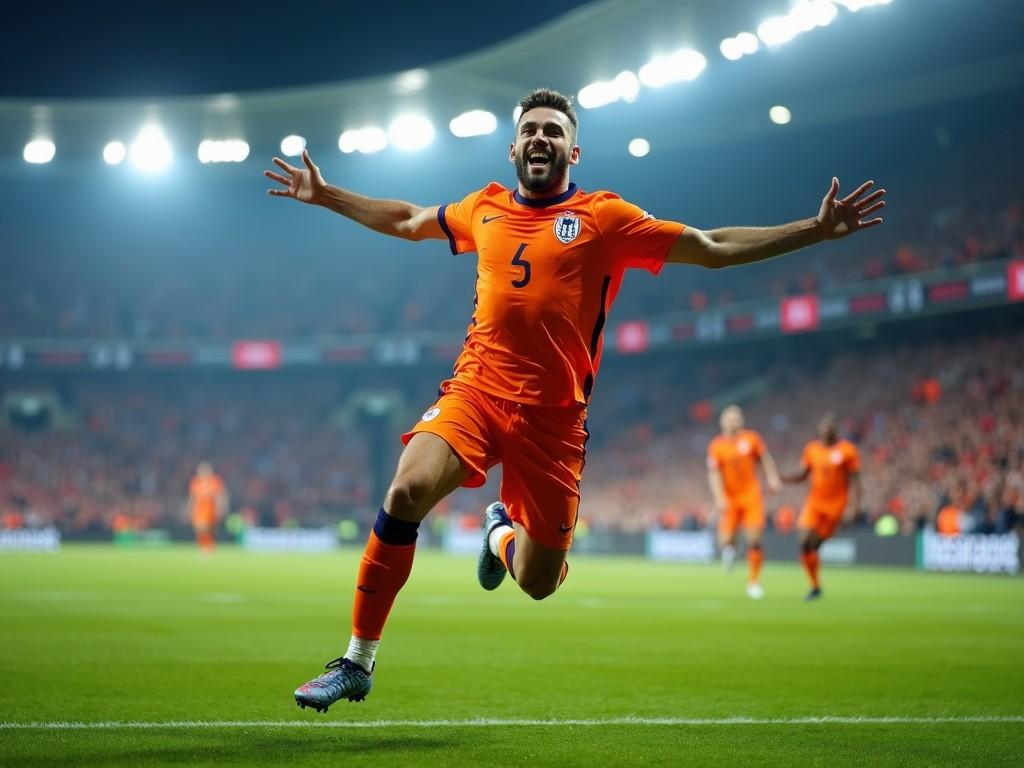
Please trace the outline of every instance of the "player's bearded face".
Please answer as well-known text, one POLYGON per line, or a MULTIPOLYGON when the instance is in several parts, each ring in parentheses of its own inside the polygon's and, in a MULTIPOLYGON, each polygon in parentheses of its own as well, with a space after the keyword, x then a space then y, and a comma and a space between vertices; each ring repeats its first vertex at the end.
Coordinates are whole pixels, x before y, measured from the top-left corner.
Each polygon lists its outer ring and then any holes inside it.
POLYGON ((515 154, 515 163, 518 180, 527 189, 533 192, 540 192, 558 183, 564 176, 568 168, 569 160, 567 152, 549 143, 527 141, 521 142, 515 154))

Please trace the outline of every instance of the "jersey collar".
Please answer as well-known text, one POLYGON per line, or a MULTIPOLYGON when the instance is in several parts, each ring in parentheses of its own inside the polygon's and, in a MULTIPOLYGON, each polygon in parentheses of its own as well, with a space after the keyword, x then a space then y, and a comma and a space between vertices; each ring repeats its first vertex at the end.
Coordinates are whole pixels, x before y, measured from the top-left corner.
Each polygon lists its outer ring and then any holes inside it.
POLYGON ((537 208, 547 207, 560 204, 565 202, 575 195, 578 190, 576 183, 570 183, 567 190, 565 192, 553 197, 537 199, 527 198, 520 195, 518 188, 514 192, 513 197, 516 203, 530 207, 537 208))

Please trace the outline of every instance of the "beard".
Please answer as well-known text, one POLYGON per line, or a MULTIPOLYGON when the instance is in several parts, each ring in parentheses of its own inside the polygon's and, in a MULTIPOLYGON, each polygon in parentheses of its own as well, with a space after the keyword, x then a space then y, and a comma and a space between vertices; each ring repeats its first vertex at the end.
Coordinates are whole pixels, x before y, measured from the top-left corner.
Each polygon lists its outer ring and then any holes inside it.
POLYGON ((566 155, 556 154, 551 158, 543 173, 535 174, 530 172, 529 164, 526 159, 526 151, 515 156, 515 166, 518 179, 524 188, 532 192, 540 192, 552 186, 553 182, 560 180, 567 171, 568 159, 566 155))

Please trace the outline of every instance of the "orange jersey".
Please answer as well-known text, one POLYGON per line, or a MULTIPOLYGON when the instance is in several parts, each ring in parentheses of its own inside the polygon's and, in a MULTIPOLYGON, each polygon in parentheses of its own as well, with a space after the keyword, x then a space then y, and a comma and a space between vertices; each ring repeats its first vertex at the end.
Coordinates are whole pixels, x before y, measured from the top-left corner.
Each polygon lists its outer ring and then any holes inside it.
POLYGON ((190 483, 190 494, 194 502, 192 511, 193 519, 211 520, 216 518, 218 511, 217 499, 225 492, 224 483, 217 474, 205 476, 195 476, 190 483))
POLYGON ((761 491, 756 472, 756 466, 765 450, 764 442, 756 431, 743 429, 739 431, 733 436, 719 435, 712 440, 709 446, 707 460, 709 469, 717 469, 721 476, 726 497, 731 501, 754 499, 760 499, 761 491))
POLYGON ((494 182, 485 188, 439 210, 438 219, 454 253, 478 252, 475 311, 452 378, 501 398, 529 405, 564 406, 588 403, 600 362, 604 324, 627 268, 643 268, 657 275, 669 250, 684 229, 684 224, 659 220, 609 192, 586 193, 571 184, 565 193, 545 200, 526 199, 494 182))
POLYGON ((802 465, 810 471, 810 484, 806 504, 810 507, 832 510, 840 514, 846 505, 851 473, 859 472, 860 466, 859 453, 856 447, 848 441, 842 439, 830 446, 818 440, 813 440, 805 446, 802 456, 802 465))

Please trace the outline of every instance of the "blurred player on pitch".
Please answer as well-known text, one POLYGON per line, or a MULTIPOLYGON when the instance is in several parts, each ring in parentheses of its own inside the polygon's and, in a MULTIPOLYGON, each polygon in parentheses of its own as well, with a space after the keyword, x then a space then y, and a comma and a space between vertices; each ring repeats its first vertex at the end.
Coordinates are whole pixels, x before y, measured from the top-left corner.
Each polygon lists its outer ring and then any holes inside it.
POLYGON ((493 466, 503 464, 501 499, 487 507, 477 577, 483 589, 496 589, 508 573, 523 591, 538 601, 554 593, 564 580, 577 517, 587 434, 587 408, 601 361, 605 323, 627 269, 644 269, 657 275, 666 264, 679 263, 715 268, 758 261, 874 226, 882 220, 865 218, 882 207, 884 190, 871 191, 869 181, 842 199, 834 177, 816 215, 774 227, 731 227, 704 231, 655 216, 607 191, 586 192, 570 181, 570 167, 579 163, 578 120, 569 98, 542 88, 524 98, 507 156, 516 169, 517 182, 511 189, 494 182, 446 205, 422 206, 398 200, 371 198, 328 184, 306 151, 299 168, 274 158, 278 170, 265 174, 280 185, 269 193, 329 209, 379 233, 413 241, 432 239, 447 241, 453 254, 476 253, 477 301, 452 378, 442 383, 438 397, 403 439, 406 445, 366 546, 357 576, 351 639, 344 655, 328 663, 328 671, 294 691, 296 703, 323 711, 340 699, 361 700, 370 692, 378 644, 395 599, 411 573, 419 525, 435 505, 459 486, 480 487, 493 466))
POLYGON ((859 451, 850 441, 839 439, 835 416, 827 413, 818 423, 819 438, 808 443, 803 450, 801 471, 782 477, 786 482, 797 483, 811 478, 806 500, 797 524, 800 535, 800 560, 807 573, 811 588, 806 600, 818 599, 822 595, 819 579, 819 549, 822 543, 831 537, 838 526, 855 515, 860 508, 861 492, 859 451))
POLYGON ((229 502, 227 489, 222 479, 214 472, 211 463, 204 461, 199 464, 195 475, 190 483, 188 510, 195 533, 197 543, 203 556, 208 558, 214 551, 217 525, 227 512, 229 502))
POLYGON ((710 442, 707 458, 709 483, 719 516, 718 531, 723 563, 729 569, 735 558, 735 547, 738 530, 742 527, 746 541, 749 576, 746 591, 751 599, 763 598, 764 590, 760 583, 760 573, 764 556, 762 542, 765 520, 764 504, 756 470, 758 463, 762 466, 769 489, 775 493, 782 488, 776 465, 763 440, 756 431, 745 429, 742 410, 735 404, 724 409, 720 417, 721 433, 710 442))

